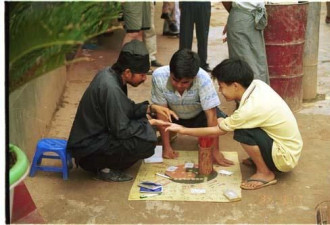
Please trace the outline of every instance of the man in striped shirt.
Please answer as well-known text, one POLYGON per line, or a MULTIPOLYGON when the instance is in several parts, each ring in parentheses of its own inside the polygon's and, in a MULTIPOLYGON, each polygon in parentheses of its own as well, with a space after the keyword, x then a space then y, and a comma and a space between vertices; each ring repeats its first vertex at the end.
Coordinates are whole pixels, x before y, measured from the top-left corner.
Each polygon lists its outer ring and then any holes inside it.
MULTIPOLYGON (((154 71, 152 81, 151 100, 153 104, 164 106, 169 108, 175 112, 179 118, 176 123, 189 127, 194 127, 213 126, 217 125, 217 118, 227 116, 219 110, 220 101, 211 79, 207 72, 200 68, 200 61, 198 55, 192 51, 187 49, 183 49, 177 51, 172 57, 169 66, 160 67, 154 71)), ((173 150, 170 144, 169 133, 165 131, 165 127, 158 127, 162 138, 163 152, 163 157, 172 159, 177 157, 178 153, 173 150)), ((220 165, 228 166, 234 163, 224 158, 223 154, 219 150, 219 139, 217 136, 214 140, 213 156, 214 162, 220 165)), ((159 114, 158 119, 168 120, 159 114)))

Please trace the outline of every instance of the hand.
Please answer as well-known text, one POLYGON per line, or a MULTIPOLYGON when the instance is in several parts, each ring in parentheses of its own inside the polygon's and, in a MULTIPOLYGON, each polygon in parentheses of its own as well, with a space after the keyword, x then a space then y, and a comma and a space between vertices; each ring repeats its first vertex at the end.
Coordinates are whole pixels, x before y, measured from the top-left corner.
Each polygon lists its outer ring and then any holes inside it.
POLYGON ((223 154, 219 151, 217 150, 213 150, 215 151, 212 151, 213 158, 213 162, 222 166, 228 167, 229 166, 234 165, 234 162, 225 158, 223 154))
POLYGON ((182 132, 182 131, 184 127, 180 125, 174 123, 170 123, 170 126, 166 127, 165 132, 170 131, 178 133, 182 132))
POLYGON ((153 126, 153 125, 160 126, 170 126, 171 124, 172 123, 161 120, 153 119, 149 119, 149 123, 153 126))
POLYGON ((224 44, 227 40, 227 36, 225 36, 227 33, 227 23, 224 27, 222 34, 223 35, 223 39, 222 40, 224 44))
POLYGON ((166 107, 158 105, 154 105, 153 103, 152 107, 153 111, 154 109, 157 114, 158 114, 158 113, 164 116, 168 119, 168 121, 172 122, 171 116, 173 116, 177 121, 179 118, 175 112, 166 107))

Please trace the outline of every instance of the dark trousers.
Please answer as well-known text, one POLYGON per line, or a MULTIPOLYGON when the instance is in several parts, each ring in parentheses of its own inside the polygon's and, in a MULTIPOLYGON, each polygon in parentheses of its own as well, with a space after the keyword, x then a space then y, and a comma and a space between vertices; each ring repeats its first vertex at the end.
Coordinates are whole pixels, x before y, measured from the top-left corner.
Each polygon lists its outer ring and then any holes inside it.
POLYGON ((194 25, 196 25, 196 30, 197 44, 198 54, 200 58, 201 62, 201 68, 207 64, 207 53, 208 37, 210 21, 211 11, 211 2, 180 2, 181 15, 180 16, 180 41, 179 48, 181 49, 186 48, 191 50, 192 48, 194 25))
POLYGON ((156 144, 156 142, 148 142, 138 138, 132 137, 133 138, 122 140, 110 140, 108 144, 97 151, 87 156, 80 159, 78 165, 85 170, 95 172, 98 170, 106 168, 123 170, 128 168, 132 166, 136 162, 141 159, 147 158, 153 155, 156 144))
POLYGON ((252 128, 250 129, 238 129, 234 131, 234 137, 233 135, 234 140, 238 141, 238 142, 253 146, 253 145, 257 145, 259 148, 264 161, 268 168, 273 171, 279 171, 276 167, 272 158, 272 151, 273 141, 270 137, 265 131, 260 128, 252 128))

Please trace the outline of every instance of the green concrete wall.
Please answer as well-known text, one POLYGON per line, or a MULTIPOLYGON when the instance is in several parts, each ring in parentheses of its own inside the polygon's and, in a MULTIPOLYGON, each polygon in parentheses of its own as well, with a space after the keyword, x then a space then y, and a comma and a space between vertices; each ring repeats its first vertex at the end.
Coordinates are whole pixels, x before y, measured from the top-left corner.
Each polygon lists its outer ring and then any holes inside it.
POLYGON ((37 141, 41 138, 45 136, 53 116, 61 99, 65 86, 67 78, 67 71, 65 66, 63 66, 39 77, 29 82, 13 92, 9 96, 9 141, 23 150, 27 155, 30 161, 32 161, 37 141))

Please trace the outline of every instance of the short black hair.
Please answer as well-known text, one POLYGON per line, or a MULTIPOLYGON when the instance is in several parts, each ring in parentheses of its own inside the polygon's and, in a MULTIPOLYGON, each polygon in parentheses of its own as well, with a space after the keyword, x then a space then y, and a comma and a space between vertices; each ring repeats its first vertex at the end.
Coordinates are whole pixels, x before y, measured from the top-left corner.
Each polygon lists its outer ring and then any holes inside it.
POLYGON ((252 70, 250 66, 244 61, 240 59, 225 59, 213 69, 212 73, 211 73, 213 78, 216 78, 219 82, 223 82, 229 85, 235 82, 236 82, 242 85, 243 87, 248 88, 254 78, 254 75, 252 70))
POLYGON ((197 74, 199 70, 200 64, 200 60, 198 54, 188 49, 181 49, 176 52, 175 52, 170 61, 170 72, 173 74, 175 78, 179 79, 186 78, 194 78, 197 74))

